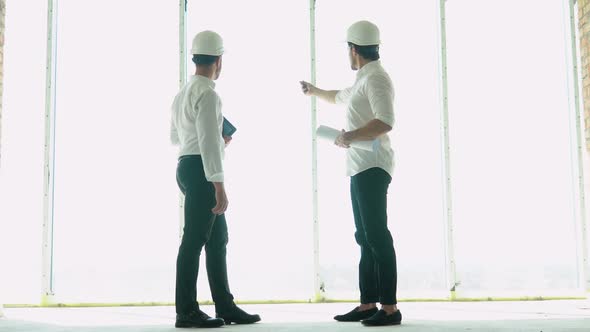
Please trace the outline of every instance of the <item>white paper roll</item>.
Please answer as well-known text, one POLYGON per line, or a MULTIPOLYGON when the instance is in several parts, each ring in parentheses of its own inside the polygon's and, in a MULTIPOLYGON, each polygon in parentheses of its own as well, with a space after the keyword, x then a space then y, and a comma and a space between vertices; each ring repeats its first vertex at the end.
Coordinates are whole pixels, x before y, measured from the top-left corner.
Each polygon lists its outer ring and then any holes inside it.
MULTIPOLYGON (((316 131, 317 137, 321 139, 326 141, 330 141, 330 143, 334 143, 336 139, 341 133, 341 131, 327 126, 320 125, 316 131)), ((350 144, 351 148, 356 148, 375 152, 378 148, 380 143, 378 139, 370 141, 355 141, 350 144)))

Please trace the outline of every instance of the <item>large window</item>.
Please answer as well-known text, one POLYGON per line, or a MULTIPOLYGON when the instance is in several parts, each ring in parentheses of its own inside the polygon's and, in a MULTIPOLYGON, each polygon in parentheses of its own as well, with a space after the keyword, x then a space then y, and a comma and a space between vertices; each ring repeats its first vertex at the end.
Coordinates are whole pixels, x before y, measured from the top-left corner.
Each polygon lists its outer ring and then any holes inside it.
MULTIPOLYGON (((178 149, 169 143, 170 107, 179 86, 179 1, 90 1, 60 0, 58 9, 56 81, 54 203, 54 287, 57 302, 170 302, 174 300, 175 266, 179 240, 180 195, 175 176, 178 149)), ((446 2, 452 219, 459 297, 577 295, 577 255, 575 225, 576 158, 571 154, 573 138, 567 55, 566 1, 455 0, 446 2)), ((230 285, 237 300, 306 300, 314 298, 314 272, 311 101, 300 92, 299 80, 310 80, 310 1, 246 0, 188 0, 186 51, 197 32, 214 29, 224 38, 223 70, 216 88, 223 102, 223 114, 238 128, 225 158, 226 187, 230 203, 227 215, 229 229, 228 262, 230 285)), ((378 25, 382 34, 381 62, 393 80, 395 92, 394 112, 396 120, 391 136, 396 160, 388 201, 389 225, 398 255, 398 298, 448 298, 446 279, 444 186, 442 133, 439 0, 338 0, 317 0, 315 15, 317 86, 326 89, 342 89, 353 85, 356 73, 350 69, 345 30, 355 21, 369 19, 378 25)), ((41 290, 47 1, 7 1, 0 178, 0 249, 2 259, 0 298, 4 303, 39 303, 41 290)), ((348 179, 345 175, 345 151, 320 140, 318 144, 319 270, 324 298, 335 300, 357 300, 359 248, 355 241, 348 179)), ((345 106, 318 102, 318 124, 345 128, 345 106)), ((198 288, 200 300, 211 300, 203 256, 198 288)), ((196 70, 187 51, 187 78, 196 70)))
POLYGON ((7 1, 7 7, 4 60, 2 127, 0 171, 0 251, 1 255, 0 290, 3 303, 38 303, 41 296, 41 228, 43 217, 43 189, 45 86, 46 0, 25 1, 7 1))
POLYGON ((174 297, 174 277, 179 228, 178 193, 175 182, 175 152, 169 142, 170 106, 178 87, 178 7, 163 2, 129 1, 85 1, 63 0, 59 2, 58 20, 55 186, 55 289, 58 301, 75 302, 171 301, 174 297))
POLYGON ((454 0, 447 3, 451 146, 455 232, 457 264, 463 294, 546 294, 551 290, 562 293, 576 287, 576 258, 569 118, 566 68, 563 11, 564 1, 480 1, 454 0), (532 5, 535 9, 531 16, 532 5))
MULTIPOLYGON (((298 82, 309 76, 309 10, 307 1, 279 1, 269 0, 235 1, 230 0, 206 1, 190 0, 188 14, 188 50, 194 35, 203 30, 214 30, 223 36, 226 52, 223 59, 223 70, 216 88, 223 102, 223 113, 238 129, 231 144, 226 150, 225 166, 227 191, 230 204, 226 214, 229 228, 228 269, 230 284, 237 299, 309 299, 313 294, 313 285, 311 169, 310 99, 302 95, 298 82)), ((205 299, 209 297, 204 269, 199 279, 199 298, 205 299)), ((189 74, 194 74, 194 65, 189 61, 189 74)))
MULTIPOLYGON (((327 89, 342 89, 354 84, 355 74, 350 68, 346 39, 346 29, 355 21, 367 19, 380 26, 382 43, 380 50, 382 63, 392 78, 395 91, 394 113, 397 121, 391 134, 396 164, 389 192, 388 207, 389 223, 397 253, 399 278, 399 297, 444 297, 449 293, 443 293, 445 277, 444 235, 440 140, 440 115, 438 81, 437 15, 438 1, 427 0, 413 1, 364 1, 361 7, 354 1, 321 0, 317 2, 317 28, 318 86, 327 89)), ((349 179, 345 177, 344 151, 324 142, 319 142, 319 168, 320 244, 321 274, 325 284, 326 297, 340 299, 356 299, 358 295, 358 261, 360 250, 354 239, 354 225, 349 192, 349 179)), ((319 102, 319 123, 344 129, 346 107, 342 105, 330 105, 319 102)))

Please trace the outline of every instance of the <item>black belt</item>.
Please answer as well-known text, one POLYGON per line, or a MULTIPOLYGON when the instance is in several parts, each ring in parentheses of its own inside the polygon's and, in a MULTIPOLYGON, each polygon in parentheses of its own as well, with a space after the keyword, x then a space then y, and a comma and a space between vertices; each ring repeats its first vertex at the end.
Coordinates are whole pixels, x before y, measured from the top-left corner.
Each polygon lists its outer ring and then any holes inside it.
POLYGON ((178 161, 181 161, 187 159, 201 159, 201 155, 183 155, 178 158, 178 161))

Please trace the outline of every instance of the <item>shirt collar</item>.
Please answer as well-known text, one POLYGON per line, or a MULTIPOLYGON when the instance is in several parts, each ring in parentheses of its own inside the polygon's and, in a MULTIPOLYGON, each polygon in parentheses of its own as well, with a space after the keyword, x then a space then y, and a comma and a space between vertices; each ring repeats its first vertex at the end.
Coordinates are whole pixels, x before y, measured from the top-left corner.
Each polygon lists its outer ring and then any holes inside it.
POLYGON ((191 80, 201 82, 209 86, 214 89, 216 85, 216 83, 212 80, 207 77, 200 75, 193 75, 191 78, 191 80))
POLYGON ((364 65, 357 73, 357 79, 362 77, 377 69, 381 66, 381 64, 380 60, 374 60, 364 65))

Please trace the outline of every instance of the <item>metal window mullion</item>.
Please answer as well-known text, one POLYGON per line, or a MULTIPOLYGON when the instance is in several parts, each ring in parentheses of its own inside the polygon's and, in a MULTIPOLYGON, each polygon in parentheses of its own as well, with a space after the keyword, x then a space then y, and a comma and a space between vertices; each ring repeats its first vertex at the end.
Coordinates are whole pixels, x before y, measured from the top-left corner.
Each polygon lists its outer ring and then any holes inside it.
POLYGON ((580 117, 580 105, 577 46, 576 39, 576 29, 575 0, 566 0, 568 3, 568 13, 569 29, 566 29, 566 35, 569 31, 570 42, 568 46, 566 42, 566 55, 570 56, 567 67, 571 67, 571 72, 568 79, 568 94, 570 110, 570 117, 575 117, 570 122, 575 124, 575 132, 571 133, 575 142, 572 146, 572 160, 573 176, 572 180, 573 184, 574 212, 576 227, 578 286, 582 292, 586 292, 590 295, 590 267, 588 257, 588 242, 585 205, 584 178, 582 135, 582 131, 580 117), (573 104, 571 99, 573 96, 573 104))
MULTIPOLYGON (((316 132, 317 124, 317 97, 311 96, 311 121, 312 143, 312 200, 313 222, 313 255, 314 289, 315 301, 319 302, 323 300, 322 291, 322 282, 320 272, 320 256, 319 252, 320 248, 319 237, 319 220, 318 195, 317 138, 316 132)), ((315 85, 317 73, 316 68, 316 55, 315 10, 316 0, 310 0, 310 44, 311 76, 311 84, 315 85)))
POLYGON ((446 0, 439 0, 439 19, 440 29, 439 33, 440 59, 440 76, 441 98, 441 124, 442 146, 443 170, 443 195, 444 217, 445 230, 446 234, 445 239, 445 252, 446 284, 447 288, 450 292, 450 298, 455 300, 458 282, 456 272, 456 266, 454 248, 454 238, 452 205, 450 145, 449 132, 448 105, 448 89, 446 35, 446 0))
MULTIPOLYGON (((187 0, 179 0, 179 87, 181 88, 185 85, 187 77, 187 65, 186 52, 187 8, 187 0)), ((181 192, 179 195, 179 235, 181 239, 182 237, 184 225, 184 197, 181 192)))
POLYGON ((187 0, 179 0, 179 87, 183 87, 186 82, 187 74, 187 60, 186 55, 187 17, 187 0))
POLYGON ((46 72, 46 90, 45 123, 44 166, 44 193, 43 216, 42 249, 42 297, 41 301, 43 305, 51 304, 55 295, 54 288, 54 256, 53 258, 54 246, 53 238, 54 230, 54 190, 55 168, 55 123, 56 101, 56 71, 57 49, 57 10, 58 0, 48 0, 47 47, 46 72))

